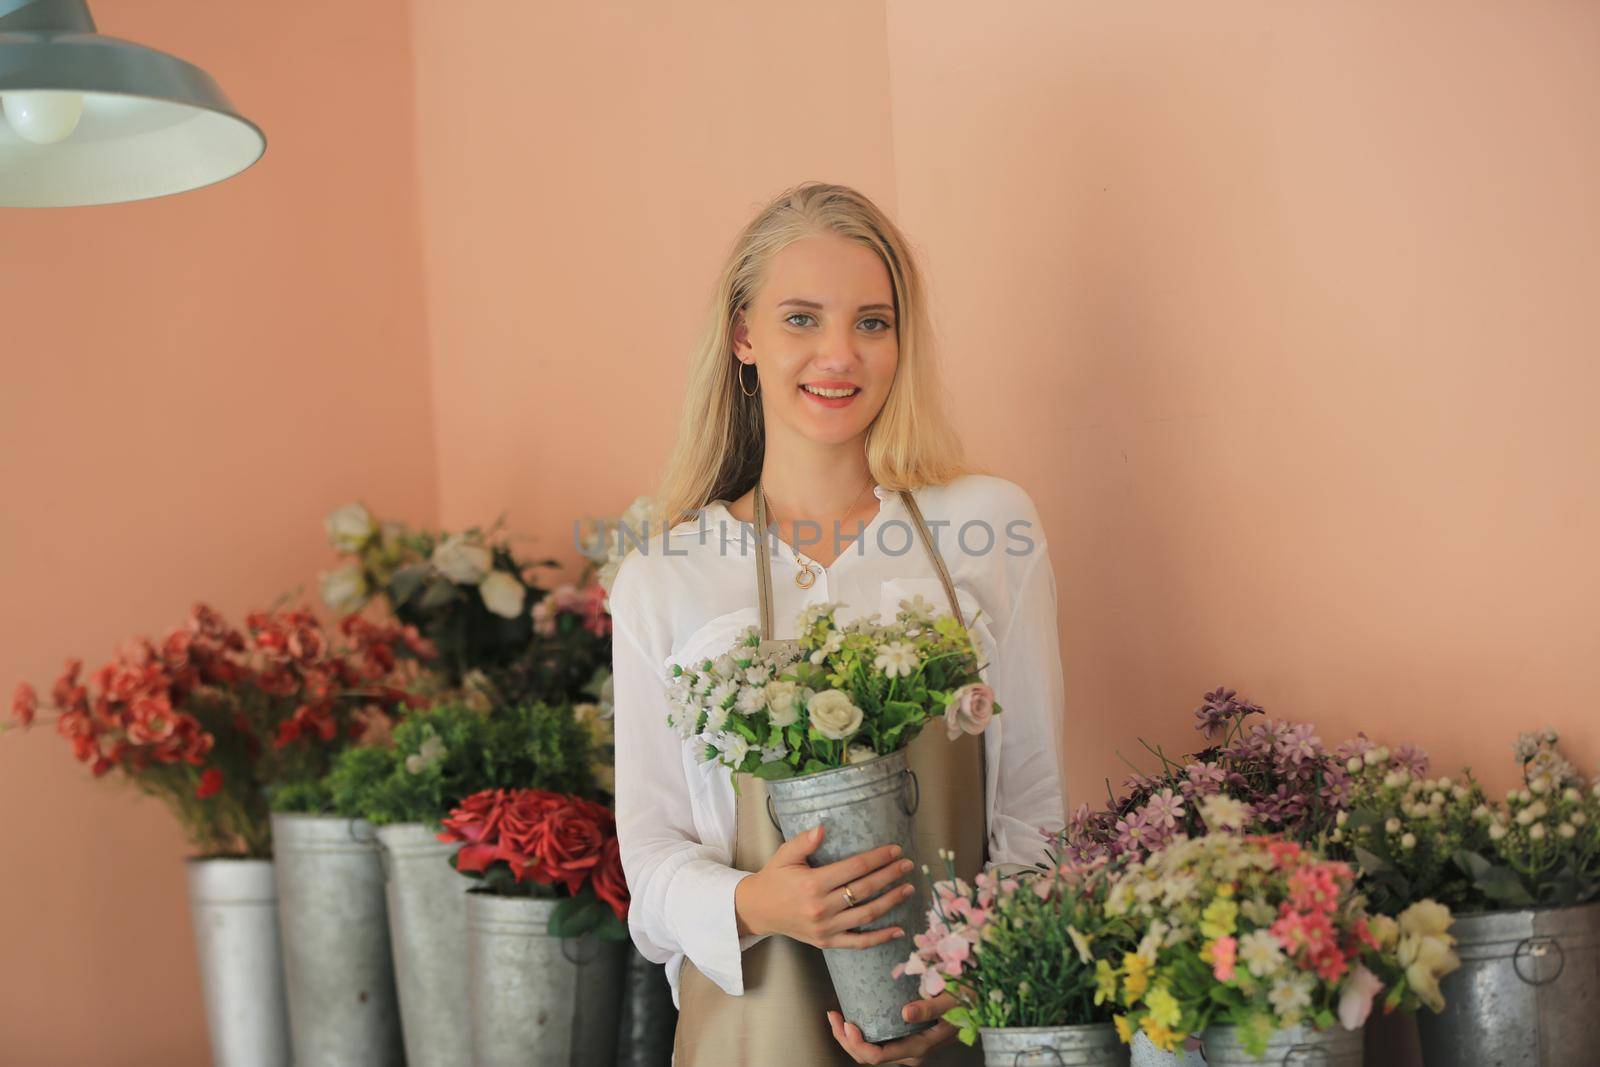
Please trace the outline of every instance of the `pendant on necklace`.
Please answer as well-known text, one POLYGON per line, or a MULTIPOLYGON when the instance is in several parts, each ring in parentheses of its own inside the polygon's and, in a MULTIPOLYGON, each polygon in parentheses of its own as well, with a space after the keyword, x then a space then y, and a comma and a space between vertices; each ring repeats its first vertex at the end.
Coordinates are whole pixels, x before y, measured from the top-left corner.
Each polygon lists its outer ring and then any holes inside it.
POLYGON ((796 559, 800 569, 795 576, 795 582, 801 589, 809 589, 815 582, 817 576, 813 568, 817 566, 814 562, 796 552, 796 559))

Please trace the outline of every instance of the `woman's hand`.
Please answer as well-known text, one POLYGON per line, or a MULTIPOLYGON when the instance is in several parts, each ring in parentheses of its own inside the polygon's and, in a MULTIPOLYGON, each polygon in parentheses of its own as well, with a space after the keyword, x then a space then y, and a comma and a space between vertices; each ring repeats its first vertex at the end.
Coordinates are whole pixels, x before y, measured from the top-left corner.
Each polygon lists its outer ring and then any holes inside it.
POLYGON ((955 1027, 939 1018, 947 1011, 956 1006, 957 1002, 950 994, 946 993, 933 998, 914 1001, 905 1005, 902 1011, 903 1018, 910 1023, 939 1019, 931 1028, 899 1040, 879 1045, 866 1042, 857 1026, 844 1020, 840 1012, 830 1010, 827 1014, 834 1037, 858 1064, 898 1064, 918 1067, 927 1053, 950 1042, 956 1034, 955 1027))
POLYGON ((914 868, 910 860, 900 859, 900 846, 885 846, 813 869, 806 860, 820 845, 824 832, 820 825, 784 843, 761 870, 737 882, 734 899, 739 934, 782 934, 820 948, 870 948, 904 935, 899 926, 870 931, 850 932, 880 918, 915 892, 910 884, 895 885, 914 868))

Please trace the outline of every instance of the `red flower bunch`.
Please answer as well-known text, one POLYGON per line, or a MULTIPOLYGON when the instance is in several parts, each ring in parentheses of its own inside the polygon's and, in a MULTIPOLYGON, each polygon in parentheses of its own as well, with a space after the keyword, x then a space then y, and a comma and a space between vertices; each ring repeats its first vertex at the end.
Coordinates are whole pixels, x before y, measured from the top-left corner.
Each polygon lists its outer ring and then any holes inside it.
POLYGON ((266 815, 259 795, 262 782, 285 768, 281 758, 260 769, 268 738, 275 752, 301 739, 333 741, 343 720, 353 736, 364 727, 357 714, 423 700, 392 684, 402 646, 415 658, 432 657, 433 647, 410 626, 375 625, 352 615, 338 623, 343 646, 337 648, 313 615, 305 610, 250 613, 244 632, 229 626, 213 608, 197 603, 183 626, 173 629, 159 643, 142 637, 125 642, 113 658, 82 680, 83 661, 69 658, 45 705, 26 681, 13 692, 12 713, 23 728, 32 725, 42 706, 56 712, 56 728, 97 777, 117 768, 175 804, 198 843, 225 853, 242 841, 252 851, 264 848, 266 815), (229 808, 212 817, 188 803, 194 799, 229 808))
POLYGON ((599 804, 579 797, 536 789, 496 789, 480 791, 461 802, 443 821, 439 841, 463 843, 454 860, 457 871, 488 875, 500 864, 515 882, 565 888, 566 895, 577 897, 586 886, 622 920, 628 915, 629 895, 622 871, 613 812, 599 804))

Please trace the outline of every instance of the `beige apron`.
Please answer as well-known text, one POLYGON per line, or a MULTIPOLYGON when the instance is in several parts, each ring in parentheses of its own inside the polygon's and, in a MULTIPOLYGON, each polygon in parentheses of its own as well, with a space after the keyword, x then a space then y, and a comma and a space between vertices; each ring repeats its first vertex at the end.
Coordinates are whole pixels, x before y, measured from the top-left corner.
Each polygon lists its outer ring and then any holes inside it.
MULTIPOLYGON (((851 1064, 855 1062, 833 1038, 825 1012, 839 1007, 820 948, 776 934, 747 949, 742 956, 744 995, 731 997, 684 959, 680 976, 680 1011, 674 1046, 674 1067, 752 1067, 851 1064)), ((930 867, 935 879, 946 877, 939 849, 954 849, 958 874, 969 881, 983 868, 987 847, 984 755, 981 736, 964 735, 950 742, 941 722, 930 723, 908 747, 909 762, 920 784, 920 805, 915 816, 915 860, 930 867)), ((734 869, 759 871, 783 842, 768 815, 766 782, 741 773, 735 809, 734 869)), ((772 641, 771 574, 767 552, 765 503, 758 483, 755 498, 758 538, 757 565, 762 639, 772 641)), ((954 615, 965 623, 952 581, 911 492, 900 492, 943 585, 954 615)), ((953 1067, 982 1064, 981 1050, 954 1042, 924 1058, 927 1067, 953 1067)), ((914 947, 909 936, 901 939, 908 956, 914 947)))

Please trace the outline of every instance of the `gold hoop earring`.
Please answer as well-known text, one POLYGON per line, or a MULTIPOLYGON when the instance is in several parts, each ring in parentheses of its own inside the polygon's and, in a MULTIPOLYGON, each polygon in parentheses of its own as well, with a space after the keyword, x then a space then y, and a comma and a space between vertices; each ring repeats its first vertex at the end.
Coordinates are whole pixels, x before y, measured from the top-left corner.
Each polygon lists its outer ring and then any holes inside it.
POLYGON ((757 383, 754 390, 746 390, 744 384, 743 369, 747 366, 753 367, 754 363, 746 363, 740 360, 741 364, 738 374, 740 388, 746 397, 754 397, 759 390, 759 370, 758 372, 757 383))

